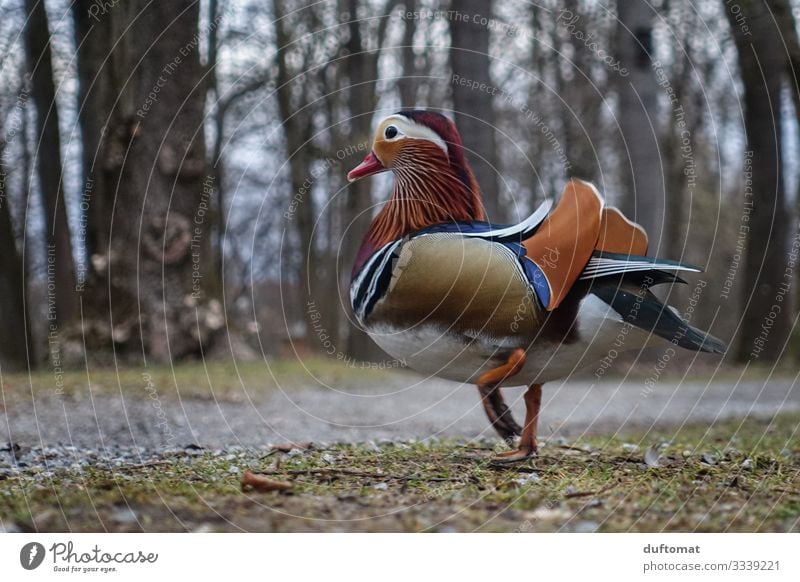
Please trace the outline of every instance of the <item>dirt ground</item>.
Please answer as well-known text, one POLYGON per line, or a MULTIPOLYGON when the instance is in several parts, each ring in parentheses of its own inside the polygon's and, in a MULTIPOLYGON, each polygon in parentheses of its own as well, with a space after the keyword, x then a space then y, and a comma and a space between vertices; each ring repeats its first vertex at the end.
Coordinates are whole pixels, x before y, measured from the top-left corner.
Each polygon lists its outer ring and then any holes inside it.
MULTIPOLYGON (((488 427, 474 387, 424 379, 403 372, 361 371, 315 363, 307 369, 211 366, 85 374, 67 374, 57 386, 51 375, 3 377, 0 426, 9 439, 0 439, 0 531, 800 531, 800 391, 792 378, 718 377, 713 382, 663 377, 650 392, 640 377, 596 383, 582 379, 546 387, 542 426, 543 445, 538 458, 511 467, 492 464, 493 454, 505 448, 488 427), (263 479, 284 482, 286 490, 263 492, 241 483, 246 470, 263 479)), ((521 418, 518 388, 506 391, 521 418)))
MULTIPOLYGON (((283 441, 358 442, 381 439, 494 438, 474 386, 421 377, 410 372, 365 370, 313 360, 301 368, 284 364, 208 365, 197 364, 171 368, 95 372, 87 379, 86 371, 69 373, 56 385, 51 375, 5 377, 0 405, 0 439, 23 444, 62 444, 95 449, 116 445, 153 449, 198 445, 214 449, 230 446, 256 446, 283 441)), ((668 436, 674 427, 750 416, 764 419, 778 412, 800 411, 800 382, 791 377, 744 377, 728 374, 709 380, 691 376, 663 377, 650 388, 647 377, 602 380, 578 379, 547 384, 544 389, 540 436, 569 438, 655 428, 668 436)), ((524 418, 523 388, 508 388, 503 391, 519 422, 524 418)))

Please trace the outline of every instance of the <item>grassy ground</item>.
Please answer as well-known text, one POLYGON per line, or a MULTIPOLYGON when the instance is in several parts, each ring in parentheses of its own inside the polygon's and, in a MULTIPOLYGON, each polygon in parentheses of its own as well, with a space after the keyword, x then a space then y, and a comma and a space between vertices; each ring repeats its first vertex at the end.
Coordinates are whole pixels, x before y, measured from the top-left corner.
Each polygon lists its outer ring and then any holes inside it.
POLYGON ((770 421, 727 422, 711 427, 689 427, 670 435, 670 442, 660 442, 657 434, 626 435, 622 438, 588 438, 568 443, 547 442, 537 459, 512 467, 495 467, 491 463, 492 444, 442 441, 329 446, 283 452, 269 449, 219 452, 179 451, 136 465, 105 468, 100 463, 84 469, 43 472, 37 467, 0 480, 0 525, 6 529, 60 531, 600 531, 800 531, 800 414, 783 414, 770 421), (293 483, 288 492, 243 491, 239 480, 246 469, 293 483))
POLYGON ((147 367, 92 368, 88 374, 86 370, 69 370, 58 376, 46 369, 30 374, 3 374, 0 388, 5 399, 30 398, 31 393, 38 395, 62 394, 67 396, 85 392, 89 385, 93 393, 109 395, 141 393, 143 385, 148 381, 158 386, 160 398, 214 398, 224 400, 242 400, 246 394, 256 396, 277 389, 334 385, 349 385, 355 389, 386 377, 392 370, 370 368, 368 364, 348 364, 338 360, 319 357, 310 357, 303 359, 237 362, 216 361, 185 363, 175 366, 159 365, 147 367))
MULTIPOLYGON (((187 362, 176 366, 158 365, 145 367, 94 367, 89 370, 69 370, 58 376, 48 369, 43 369, 30 374, 3 374, 0 378, 0 395, 6 399, 29 399, 31 395, 73 394, 86 392, 88 385, 94 394, 136 394, 141 392, 145 374, 158 389, 160 398, 204 398, 236 401, 281 389, 317 387, 328 385, 352 387, 355 392, 364 386, 371 385, 397 373, 397 368, 377 368, 368 363, 350 362, 317 356, 294 359, 234 362, 229 360, 187 362)), ((692 365, 691 379, 726 381, 753 380, 766 381, 771 378, 791 378, 797 374, 796 367, 789 365, 776 369, 766 366, 751 366, 746 369, 727 365, 720 366, 716 358, 704 360, 688 360, 683 356, 684 360, 670 363, 670 367, 659 371, 661 381, 685 381, 687 377, 685 367, 692 365)), ((631 357, 622 355, 616 373, 624 373, 627 380, 649 378, 653 372, 653 358, 634 363, 631 357)), ((591 368, 572 375, 579 381, 584 376, 592 378, 591 368)))

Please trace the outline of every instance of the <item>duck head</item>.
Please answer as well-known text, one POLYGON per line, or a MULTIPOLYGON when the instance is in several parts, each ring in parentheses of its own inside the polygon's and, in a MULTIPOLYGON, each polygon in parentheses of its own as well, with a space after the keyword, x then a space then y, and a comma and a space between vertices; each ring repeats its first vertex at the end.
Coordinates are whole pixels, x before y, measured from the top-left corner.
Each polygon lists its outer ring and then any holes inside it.
POLYGON ((454 123, 443 115, 431 111, 417 110, 405 110, 384 118, 378 125, 370 152, 360 165, 349 172, 347 177, 350 182, 390 170, 395 178, 395 185, 390 199, 375 219, 367 236, 375 245, 383 244, 408 233, 436 224, 455 221, 482 220, 484 215, 478 185, 465 157, 462 141, 454 123))

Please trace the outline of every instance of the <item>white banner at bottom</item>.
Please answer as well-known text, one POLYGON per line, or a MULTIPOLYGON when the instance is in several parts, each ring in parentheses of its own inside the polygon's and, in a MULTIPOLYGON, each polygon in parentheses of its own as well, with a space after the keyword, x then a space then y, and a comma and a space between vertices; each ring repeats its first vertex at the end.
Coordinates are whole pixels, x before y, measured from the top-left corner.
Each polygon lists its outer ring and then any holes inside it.
POLYGON ((728 534, 175 534, 0 534, 0 570, 3 580, 169 580, 197 576, 204 580, 234 576, 257 580, 392 581, 424 580, 537 579, 552 575, 562 580, 602 580, 713 581, 717 580, 800 581, 800 534, 728 534))

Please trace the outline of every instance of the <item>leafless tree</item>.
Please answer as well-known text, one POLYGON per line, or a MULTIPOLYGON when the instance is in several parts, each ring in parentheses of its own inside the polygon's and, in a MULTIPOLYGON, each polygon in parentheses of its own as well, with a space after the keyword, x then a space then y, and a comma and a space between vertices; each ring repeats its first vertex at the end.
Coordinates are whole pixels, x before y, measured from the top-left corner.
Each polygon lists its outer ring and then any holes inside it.
POLYGON ((726 5, 726 12, 737 49, 740 72, 744 87, 743 103, 748 155, 752 154, 752 190, 745 197, 743 211, 749 215, 749 233, 744 275, 745 304, 736 356, 739 361, 746 362, 756 357, 768 361, 776 361, 784 349, 790 330, 791 313, 789 303, 776 307, 786 294, 787 233, 788 219, 782 157, 783 139, 783 119, 781 103, 781 92, 787 69, 787 55, 782 42, 779 28, 767 3, 761 0, 738 5, 747 24, 745 29, 737 12, 726 5))
POLYGON ((653 23, 656 15, 652 3, 647 0, 620 0, 616 3, 619 24, 617 38, 620 63, 630 74, 618 79, 619 95, 619 124, 625 147, 621 167, 624 192, 622 207, 624 212, 645 228, 650 236, 650 253, 663 253, 665 242, 663 237, 666 203, 664 164, 660 148, 661 137, 658 122, 658 107, 659 85, 656 77, 653 54, 653 23))
MULTIPOLYGON (((3 299, 0 303, 0 325, 7 333, 0 334, 0 370, 7 372, 27 369, 29 361, 35 362, 31 348, 31 335, 28 323, 26 297, 26 283, 24 267, 15 239, 11 211, 11 198, 8 191, 8 177, 10 169, 6 163, 8 153, 4 120, 8 114, 4 107, 0 115, 0 160, 0 295, 3 299)), ((17 113, 24 115, 24 111, 17 113)))
POLYGON ((74 259, 63 186, 63 171, 61 159, 59 118, 53 72, 48 19, 43 0, 26 0, 27 21, 25 27, 26 54, 31 80, 31 92, 36 111, 36 135, 35 160, 45 217, 46 260, 48 272, 48 286, 53 288, 53 309, 48 314, 49 321, 55 326, 54 330, 69 328, 77 319, 77 297, 75 291, 74 259))
POLYGON ((495 128, 496 124, 492 90, 480 89, 481 85, 486 88, 494 87, 490 73, 491 58, 489 46, 490 40, 490 30, 480 19, 491 19, 491 5, 480 0, 467 0, 453 4, 449 23, 451 39, 450 61, 454 80, 460 81, 451 83, 455 119, 465 144, 468 159, 482 192, 486 213, 489 220, 499 222, 504 220, 499 203, 500 186, 495 128), (467 82, 466 86, 460 83, 461 78, 467 82))
MULTIPOLYGON (((206 85, 199 55, 199 3, 193 0, 157 3, 136 0, 117 5, 99 14, 88 2, 77 2, 73 8, 79 42, 85 47, 79 55, 80 90, 79 116, 87 149, 84 158, 85 184, 91 184, 90 221, 93 271, 86 287, 84 304, 90 341, 107 348, 112 344, 121 353, 140 354, 157 361, 200 353, 224 324, 219 300, 220 286, 211 250, 214 180, 207 172, 204 130, 206 85)), ((213 20, 207 24, 209 30, 219 24, 213 20)))

